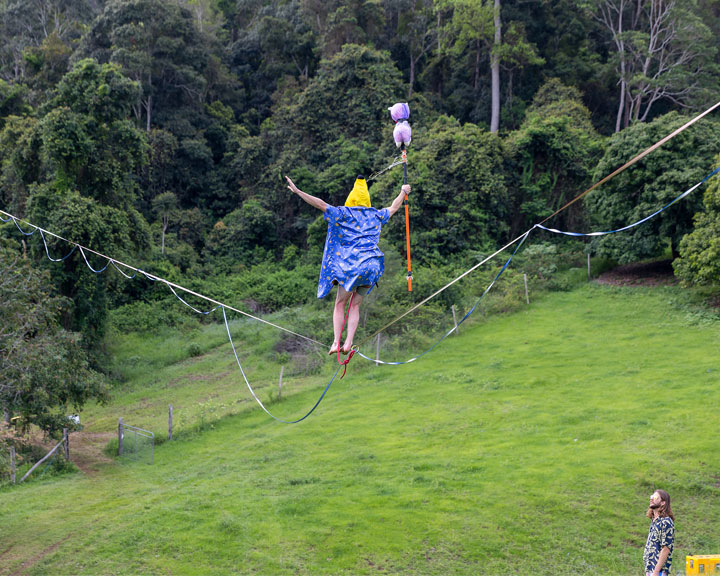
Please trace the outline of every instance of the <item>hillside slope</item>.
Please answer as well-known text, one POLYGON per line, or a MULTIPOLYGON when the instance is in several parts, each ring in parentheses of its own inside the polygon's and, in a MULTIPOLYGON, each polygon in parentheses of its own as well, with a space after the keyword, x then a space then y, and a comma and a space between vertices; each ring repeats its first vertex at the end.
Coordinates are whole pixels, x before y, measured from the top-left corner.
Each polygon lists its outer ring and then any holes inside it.
MULTIPOLYGON (((180 395, 188 402, 211 399, 235 413, 156 447, 154 464, 118 461, 100 465, 92 475, 79 474, 41 480, 0 492, 0 574, 175 574, 347 574, 576 574, 580 573, 635 574, 640 570, 647 523, 644 513, 651 490, 661 486, 671 494, 678 525, 674 567, 682 569, 686 553, 718 553, 719 530, 720 504, 720 477, 716 409, 720 402, 719 322, 710 315, 691 310, 677 287, 625 288, 590 285, 575 291, 543 297, 522 312, 466 327, 419 361, 400 367, 377 367, 354 360, 345 379, 336 383, 314 415, 294 427, 276 423, 250 404, 228 346, 221 346, 202 358, 155 370, 151 377, 131 382, 110 406, 92 408, 83 418, 91 433, 111 432, 118 416, 132 414, 132 423, 146 422, 160 435, 168 403, 180 395)), ((304 382, 310 388, 272 405, 271 409, 286 418, 302 414, 316 399, 326 381, 324 372, 304 382)))

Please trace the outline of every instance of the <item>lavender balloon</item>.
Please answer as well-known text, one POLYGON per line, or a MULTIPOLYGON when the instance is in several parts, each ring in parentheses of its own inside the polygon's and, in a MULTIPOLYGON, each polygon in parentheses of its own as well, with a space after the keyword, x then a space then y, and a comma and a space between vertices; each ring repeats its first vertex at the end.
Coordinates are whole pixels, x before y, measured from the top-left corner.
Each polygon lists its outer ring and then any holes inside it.
POLYGON ((393 136, 397 147, 401 147, 401 144, 409 145, 411 141, 411 128, 409 124, 406 120, 401 120, 397 122, 395 127, 393 131, 393 136))
POLYGON ((388 109, 394 122, 397 122, 403 120, 408 120, 410 115, 409 107, 407 103, 397 103, 388 109))

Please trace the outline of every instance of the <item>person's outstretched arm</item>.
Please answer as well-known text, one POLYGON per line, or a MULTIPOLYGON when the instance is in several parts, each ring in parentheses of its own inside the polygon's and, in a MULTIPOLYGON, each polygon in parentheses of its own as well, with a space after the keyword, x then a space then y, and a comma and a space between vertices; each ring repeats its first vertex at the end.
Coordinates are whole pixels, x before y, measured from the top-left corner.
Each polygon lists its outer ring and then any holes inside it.
POLYGON ((308 194, 300 190, 287 175, 285 177, 288 183, 288 189, 299 196, 307 203, 314 207, 319 209, 324 213, 328 206, 326 202, 318 198, 308 194))
POLYGON ((390 207, 387 208, 391 217, 397 212, 402 205, 406 194, 410 194, 411 189, 410 185, 406 184, 402 186, 400 194, 396 198, 393 202, 390 207))

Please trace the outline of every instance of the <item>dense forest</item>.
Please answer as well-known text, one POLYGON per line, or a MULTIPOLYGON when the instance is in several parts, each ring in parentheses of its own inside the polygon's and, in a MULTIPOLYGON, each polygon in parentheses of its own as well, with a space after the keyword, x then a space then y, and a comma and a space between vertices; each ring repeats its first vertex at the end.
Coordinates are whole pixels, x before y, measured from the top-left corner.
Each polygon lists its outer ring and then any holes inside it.
MULTIPOLYGON (((546 217, 591 185, 720 99, 720 0, 161 0, 0 0, 0 208, 54 233, 162 276, 264 313, 312 300, 326 224, 287 189, 282 176, 289 174, 303 190, 339 205, 359 174, 369 176, 388 167, 397 155, 388 108, 395 102, 409 102, 414 137, 408 153, 415 266, 444 272, 470 264, 546 217)), ((44 244, 37 238, 23 239, 12 220, 0 227, 1 358, 0 399, 6 414, 22 413, 49 430, 60 421, 48 407, 105 395, 101 377, 104 341, 114 310, 153 327, 152 303, 168 297, 167 292, 142 281, 126 282, 117 274, 95 275, 78 256, 59 266, 48 261, 44 244), (60 383, 47 387, 49 375, 60 383)), ((709 174, 720 155, 720 120, 716 112, 554 219, 554 227, 581 231, 616 228, 648 215, 709 174)), ((585 249, 623 264, 672 252, 676 274, 686 283, 715 284, 720 278, 720 186, 711 184, 637 230, 594 242, 585 249)), ((375 205, 388 204, 397 193, 403 174, 395 168, 372 180, 370 191, 375 205)), ((404 227, 397 217, 387 232, 389 250, 403 251, 404 227)), ((67 246, 48 237, 48 252, 59 258, 67 246)))

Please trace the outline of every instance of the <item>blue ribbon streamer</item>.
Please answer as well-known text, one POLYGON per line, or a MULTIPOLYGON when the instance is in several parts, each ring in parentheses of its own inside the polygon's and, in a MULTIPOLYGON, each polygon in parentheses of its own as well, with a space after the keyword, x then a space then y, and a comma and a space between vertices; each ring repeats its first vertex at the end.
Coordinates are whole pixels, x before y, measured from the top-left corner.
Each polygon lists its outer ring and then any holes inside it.
POLYGON ((475 310, 484 296, 488 293, 507 268, 514 257, 520 248, 524 244, 532 229, 525 233, 513 252, 501 269, 467 313, 462 318, 458 323, 458 326, 451 329, 447 332, 429 348, 413 358, 403 361, 394 362, 384 361, 368 357, 358 350, 357 354, 369 361, 385 365, 392 365, 396 366, 401 365, 408 364, 422 357, 433 350, 462 324, 475 310))
POLYGON ((203 311, 199 310, 191 305, 182 298, 177 293, 171 285, 166 282, 164 282, 173 294, 174 294, 178 300, 191 309, 195 312, 202 315, 207 315, 213 312, 219 308, 218 306, 208 311, 203 311))
POLYGON ((576 237, 594 237, 612 234, 628 230, 640 225, 653 218, 687 196, 720 171, 720 165, 717 168, 707 175, 704 179, 687 190, 678 196, 670 202, 652 214, 642 219, 621 228, 607 231, 600 232, 580 233, 560 230, 546 227, 540 224, 536 224, 533 228, 539 228, 552 233, 576 237))
POLYGON ((71 256, 76 250, 76 246, 74 246, 69 253, 65 256, 61 258, 57 259, 52 258, 49 253, 49 250, 46 239, 42 230, 38 228, 41 237, 45 248, 46 254, 49 260, 53 262, 61 262, 65 260, 71 256))
POLYGON ((296 420, 289 421, 281 419, 273 415, 263 404, 257 396, 250 384, 239 359, 237 351, 232 338, 224 305, 219 307, 222 308, 224 322, 232 349, 244 380, 251 394, 263 411, 275 420, 282 423, 289 424, 295 424, 300 422, 307 418, 319 405, 325 396, 336 377, 340 369, 340 364, 315 404, 304 416, 296 420))
POLYGON ((134 279, 137 275, 138 272, 136 270, 135 272, 132 276, 128 275, 120 269, 120 268, 114 260, 110 260, 110 262, 117 271, 127 279, 134 279))
POLYGON ((28 236, 32 236, 35 232, 37 229, 37 227, 33 227, 36 229, 29 233, 24 231, 20 226, 15 217, 11 217, 12 220, 17 228, 23 235, 28 236))
POLYGON ((101 269, 97 270, 92 267, 88 261, 82 246, 77 245, 79 248, 81 254, 88 268, 93 272, 97 274, 99 274, 105 271, 108 267, 110 265, 111 259, 108 259, 108 261, 105 266, 101 269))

